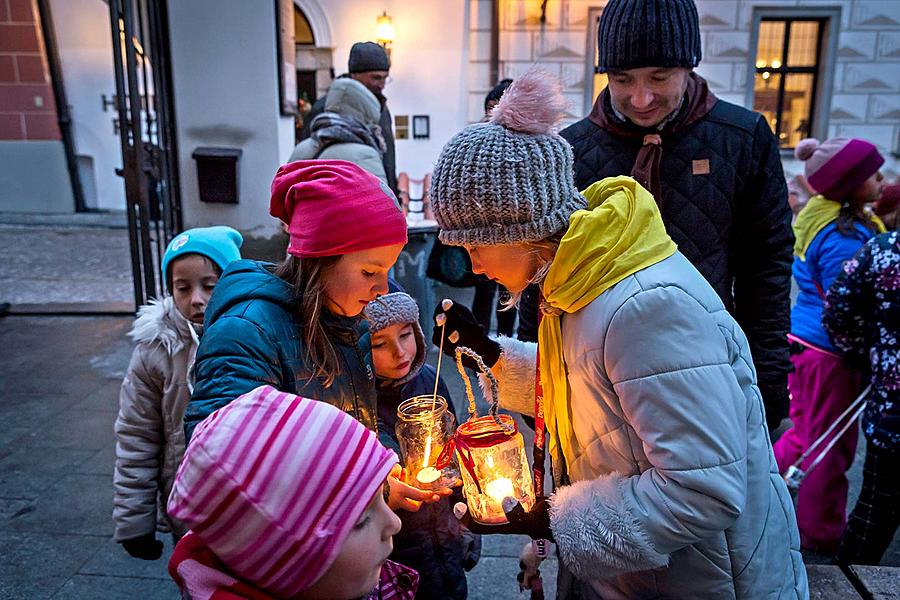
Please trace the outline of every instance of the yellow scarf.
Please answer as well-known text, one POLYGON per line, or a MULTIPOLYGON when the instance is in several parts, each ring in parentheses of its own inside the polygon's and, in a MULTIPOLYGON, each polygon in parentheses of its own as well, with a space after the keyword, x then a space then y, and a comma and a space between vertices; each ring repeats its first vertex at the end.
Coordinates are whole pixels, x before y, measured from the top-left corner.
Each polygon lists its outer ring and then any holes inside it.
MULTIPOLYGON (((817 234, 828 225, 837 219, 842 206, 840 202, 830 200, 821 195, 814 195, 798 215, 793 227, 795 236, 794 254, 805 262, 805 254, 817 234)), ((870 219, 879 233, 883 233, 887 230, 881 219, 874 215, 870 215, 870 219)))
MULTIPOLYGON (((574 313, 583 308, 605 291, 627 277, 674 254, 677 247, 667 233, 657 206, 651 194, 630 177, 622 176, 604 179, 593 184, 581 193, 588 199, 588 209, 576 211, 570 218, 570 226, 561 241, 548 273, 541 286, 546 304, 556 310, 551 312, 574 313)), ((561 450, 567 465, 572 465, 577 444, 573 430, 571 396, 563 354, 560 314, 545 314, 539 329, 540 374, 544 395, 544 412, 550 436, 550 452, 553 457, 561 450)))

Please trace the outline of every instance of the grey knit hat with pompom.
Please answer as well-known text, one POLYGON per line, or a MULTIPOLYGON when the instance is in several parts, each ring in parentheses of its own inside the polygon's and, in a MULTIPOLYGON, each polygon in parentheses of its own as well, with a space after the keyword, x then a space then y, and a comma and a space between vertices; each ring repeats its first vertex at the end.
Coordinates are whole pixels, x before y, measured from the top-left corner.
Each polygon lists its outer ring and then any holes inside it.
POLYGON ((574 184, 573 153, 568 143, 554 130, 566 109, 559 80, 539 71, 531 70, 512 83, 492 112, 488 122, 471 125, 456 135, 444 146, 434 168, 431 187, 431 203, 441 231, 438 238, 446 244, 480 246, 539 241, 568 228, 570 214, 587 206, 574 184))

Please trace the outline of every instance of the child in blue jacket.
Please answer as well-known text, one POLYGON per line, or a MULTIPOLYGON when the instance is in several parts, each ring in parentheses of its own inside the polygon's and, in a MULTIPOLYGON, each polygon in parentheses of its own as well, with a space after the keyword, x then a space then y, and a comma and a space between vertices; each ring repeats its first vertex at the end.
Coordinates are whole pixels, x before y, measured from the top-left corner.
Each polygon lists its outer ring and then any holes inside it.
MULTIPOLYGON (((418 395, 431 395, 434 391, 436 373, 434 368, 426 364, 427 347, 419 321, 419 309, 414 299, 405 293, 395 292, 380 297, 366 305, 365 315, 369 323, 372 342, 372 355, 377 383, 377 422, 380 441, 387 447, 400 452, 396 431, 398 406, 403 401, 418 395)), ((461 600, 467 598, 467 583, 465 573, 476 564, 480 550, 480 537, 468 532, 453 515, 452 508, 457 498, 449 497, 432 504, 423 505, 418 512, 397 511, 402 523, 401 532, 394 536, 394 550, 390 559, 414 569, 421 575, 416 600, 437 599, 461 600)), ((447 400, 449 410, 455 414, 447 386, 441 380, 437 393, 447 400)))
MULTIPOLYGON (((789 374, 789 388, 791 395, 790 416, 793 426, 773 446, 780 471, 785 472, 849 405, 862 389, 860 374, 840 356, 823 328, 822 319, 825 292, 842 268, 868 239, 883 229, 883 224, 869 213, 867 206, 879 198, 883 179, 879 170, 884 161, 874 145, 859 139, 833 138, 821 144, 815 139, 802 140, 795 151, 797 158, 805 161, 806 179, 818 195, 812 197, 800 213, 794 225, 795 237, 793 275, 800 291, 791 315, 791 332, 793 372, 789 374)), ((822 554, 833 555, 845 526, 848 482, 845 473, 852 463, 856 445, 856 435, 847 432, 804 481, 798 493, 797 518, 802 547, 822 554)))

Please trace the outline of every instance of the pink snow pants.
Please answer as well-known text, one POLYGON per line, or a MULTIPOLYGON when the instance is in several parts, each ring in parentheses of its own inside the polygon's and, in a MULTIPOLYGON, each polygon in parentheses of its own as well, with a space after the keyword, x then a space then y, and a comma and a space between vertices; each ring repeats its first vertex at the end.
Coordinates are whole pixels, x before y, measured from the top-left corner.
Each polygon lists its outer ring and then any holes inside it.
MULTIPOLYGON (((788 382, 791 398, 789 417, 794 425, 774 444, 774 453, 780 470, 783 474, 852 402, 861 390, 861 379, 859 373, 851 369, 837 356, 811 348, 806 348, 791 357, 795 371, 789 374, 788 382)), ((851 426, 824 458, 802 483, 798 493, 797 518, 802 547, 829 555, 835 551, 846 524, 848 481, 845 474, 853 462, 859 431, 858 426, 851 426)), ((805 471, 832 438, 828 437, 800 467, 805 471)))

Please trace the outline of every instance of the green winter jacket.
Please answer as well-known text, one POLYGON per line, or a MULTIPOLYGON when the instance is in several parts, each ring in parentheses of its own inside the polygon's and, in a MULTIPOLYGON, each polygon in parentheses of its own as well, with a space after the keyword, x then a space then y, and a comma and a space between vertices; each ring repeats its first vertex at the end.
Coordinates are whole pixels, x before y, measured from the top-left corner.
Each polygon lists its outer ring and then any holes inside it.
POLYGON ((213 412, 245 393, 267 383, 281 391, 327 402, 343 410, 372 430, 376 428, 376 396, 369 329, 365 319, 339 317, 323 311, 321 318, 337 351, 340 362, 340 372, 334 383, 326 389, 313 375, 315 369, 310 365, 302 339, 303 320, 290 285, 273 274, 271 264, 250 260, 240 260, 230 264, 219 280, 206 311, 204 335, 197 352, 194 370, 194 389, 185 414, 186 438, 190 438, 195 426, 213 412))

